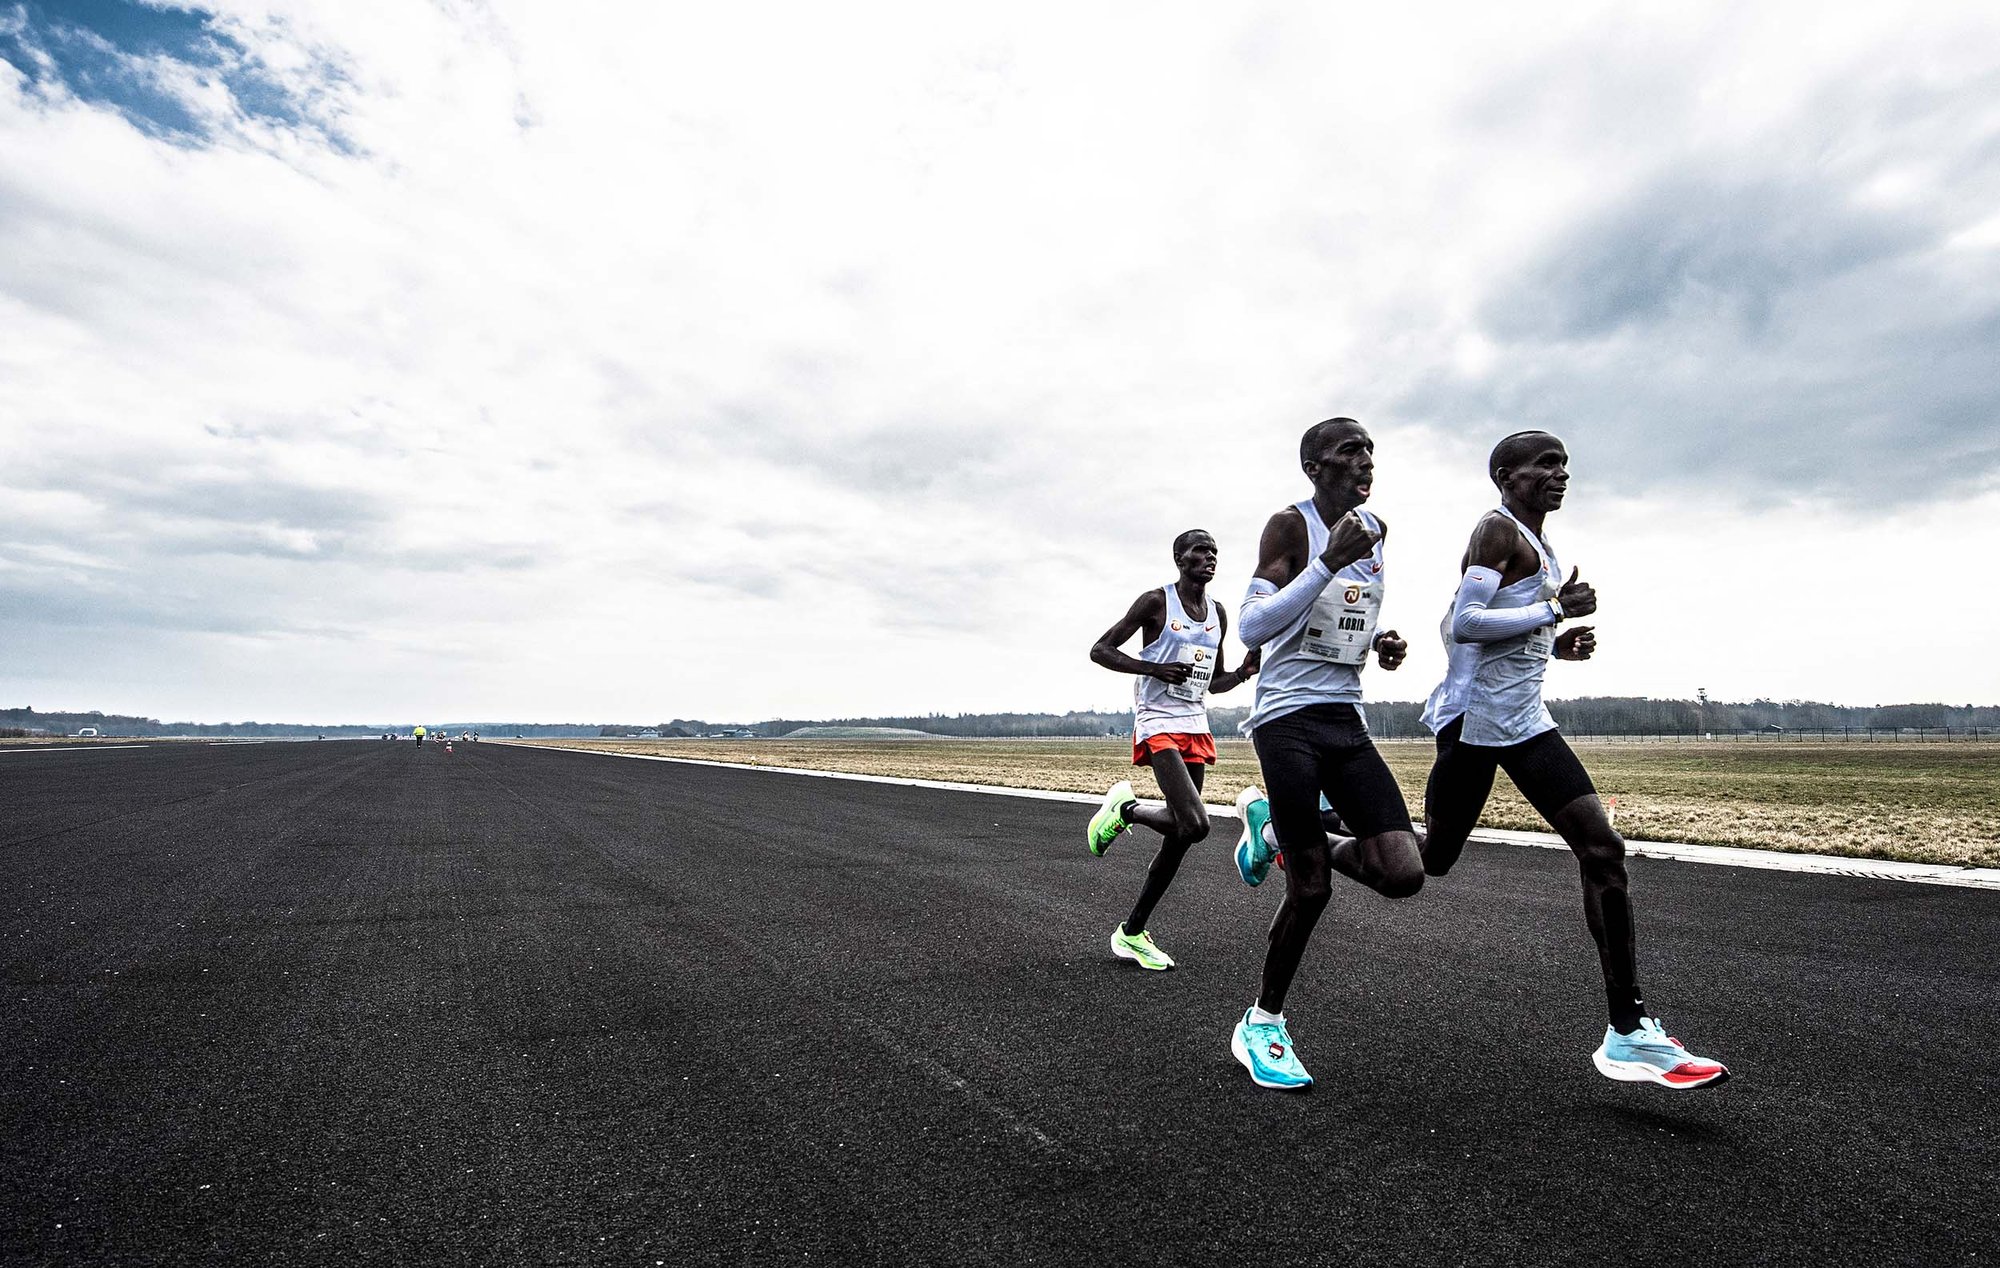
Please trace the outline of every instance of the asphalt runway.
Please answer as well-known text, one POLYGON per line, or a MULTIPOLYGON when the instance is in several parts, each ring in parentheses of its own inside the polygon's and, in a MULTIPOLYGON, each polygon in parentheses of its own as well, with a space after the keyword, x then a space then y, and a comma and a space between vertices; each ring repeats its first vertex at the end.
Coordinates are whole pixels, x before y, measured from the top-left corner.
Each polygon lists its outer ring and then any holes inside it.
POLYGON ((1081 844, 1088 808, 1049 802, 502 747, 365 741, 0 754, 2 1261, 9 1264, 1449 1264, 1650 1262, 1664 1264, 1993 1263, 2000 1254, 2000 1011, 1993 1006, 2000 895, 1976 890, 1635 860, 1631 868, 1648 1000, 1692 1047, 1732 1065, 1730 1084, 1690 1095, 1603 1080, 1589 1064, 1604 1012, 1572 863, 1552 850, 1475 845, 1452 876, 1401 904, 1343 885, 1291 996, 1292 1034, 1320 1086, 1304 1097, 1256 1089, 1227 1051, 1231 1025, 1251 1001, 1280 878, 1253 892, 1228 867, 1233 821, 1195 851, 1153 922, 1178 971, 1148 975, 1108 954, 1155 841, 1142 829, 1093 860, 1081 844))

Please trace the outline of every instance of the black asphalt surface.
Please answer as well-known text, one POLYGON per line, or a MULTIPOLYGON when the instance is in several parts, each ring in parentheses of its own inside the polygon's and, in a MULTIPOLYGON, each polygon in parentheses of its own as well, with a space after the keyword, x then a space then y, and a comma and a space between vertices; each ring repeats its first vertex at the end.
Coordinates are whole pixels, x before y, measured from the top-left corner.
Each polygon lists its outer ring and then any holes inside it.
POLYGON ((1253 892, 1228 867, 1233 820, 1197 850, 1153 922, 1178 971, 1148 975, 1108 954, 1155 841, 1141 829, 1095 860, 1082 848, 1086 806, 507 747, 370 741, 0 754, 2 1261, 9 1264, 1454 1264, 1623 1262, 1657 1264, 1993 1263, 2000 1253, 1996 974, 2000 894, 1638 860, 1631 867, 1649 1001, 1689 1045, 1733 1066, 1729 1085, 1691 1095, 1604 1081, 1587 1060, 1602 1034, 1602 999, 1571 862, 1552 850, 1476 845, 1452 877, 1399 904, 1346 885, 1330 907, 1291 1001, 1292 1033, 1320 1086, 1306 1097, 1256 1089, 1228 1053, 1229 1030, 1251 1000, 1280 878, 1253 892))

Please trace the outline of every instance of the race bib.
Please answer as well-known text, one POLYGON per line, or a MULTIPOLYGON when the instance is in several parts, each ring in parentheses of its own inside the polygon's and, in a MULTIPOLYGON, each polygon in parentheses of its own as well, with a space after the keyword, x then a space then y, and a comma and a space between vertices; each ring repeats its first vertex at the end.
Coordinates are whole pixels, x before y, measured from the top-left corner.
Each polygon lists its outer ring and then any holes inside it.
POLYGON ((1305 656, 1341 664, 1357 666, 1364 664, 1371 647, 1381 608, 1383 588, 1380 580, 1361 582, 1336 577, 1320 594, 1307 619, 1300 652, 1305 656))
POLYGON ((1215 653, 1212 649, 1184 644, 1180 649, 1176 662, 1191 666, 1191 672, 1184 682, 1167 685, 1167 693, 1173 698, 1192 703, 1198 703, 1203 700, 1213 675, 1215 653))

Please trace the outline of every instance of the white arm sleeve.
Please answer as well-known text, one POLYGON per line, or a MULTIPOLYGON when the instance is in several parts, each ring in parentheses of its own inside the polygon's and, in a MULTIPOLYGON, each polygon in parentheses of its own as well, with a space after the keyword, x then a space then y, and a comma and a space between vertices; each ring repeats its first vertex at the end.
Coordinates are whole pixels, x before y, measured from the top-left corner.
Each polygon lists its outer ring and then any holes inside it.
POLYGON ((1563 619, 1558 600, 1539 601, 1527 607, 1494 609, 1488 606, 1500 587, 1500 574, 1495 570, 1476 565, 1467 569, 1456 595, 1452 612, 1451 632, 1454 639, 1461 642, 1492 642, 1526 633, 1563 619))
POLYGON ((1334 575, 1322 559, 1315 557, 1307 568, 1281 589, 1264 579, 1253 579, 1239 609, 1239 636, 1246 647, 1259 647, 1279 636, 1305 615, 1334 575))

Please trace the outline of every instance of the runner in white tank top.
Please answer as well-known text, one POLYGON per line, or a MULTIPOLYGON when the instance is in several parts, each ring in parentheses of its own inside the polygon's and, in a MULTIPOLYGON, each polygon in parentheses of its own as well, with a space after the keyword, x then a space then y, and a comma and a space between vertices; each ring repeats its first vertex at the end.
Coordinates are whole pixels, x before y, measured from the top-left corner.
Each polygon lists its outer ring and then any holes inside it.
MULTIPOLYGON (((1334 572, 1314 603, 1265 644, 1271 653, 1255 688, 1255 706, 1241 729, 1251 736, 1260 723, 1320 703, 1362 704, 1361 672, 1371 651, 1384 593, 1383 525, 1370 511, 1357 507, 1349 512, 1373 539, 1367 554, 1334 572)), ((1310 497, 1292 507, 1307 531, 1307 554, 1313 559, 1325 554, 1332 531, 1310 497)))
POLYGON ((1495 513, 1513 524, 1539 562, 1535 572, 1500 587, 1485 607, 1489 614, 1512 610, 1544 616, 1542 625, 1486 640, 1456 637, 1452 629, 1460 614, 1456 601, 1440 629, 1447 655, 1447 674, 1428 700, 1422 721, 1434 735, 1463 716, 1464 742, 1498 747, 1521 742, 1557 726, 1542 700, 1542 679, 1564 611, 1556 600, 1561 591, 1561 571, 1552 546, 1525 526, 1503 505, 1495 513))
POLYGON ((1541 696, 1547 659, 1588 660, 1595 651, 1594 630, 1586 625, 1557 630, 1559 621, 1593 614, 1597 595, 1575 568, 1565 583, 1555 554, 1544 535, 1545 517, 1562 506, 1569 482, 1566 450, 1556 436, 1526 431, 1504 438, 1489 457, 1489 474, 1502 493, 1502 507, 1481 519, 1462 562, 1463 577, 1443 630, 1450 665, 1445 679, 1431 696, 1423 719, 1437 737, 1438 754, 1426 789, 1426 833, 1422 851, 1426 873, 1441 878, 1456 862, 1501 768, 1570 846, 1581 868, 1586 921, 1597 944, 1610 1021, 1593 1061, 1607 1077, 1686 1090, 1720 1083, 1729 1076, 1722 1064, 1693 1056, 1646 1014, 1638 980, 1624 841, 1610 823, 1588 774, 1562 737, 1541 696))
POLYGON ((1149 626, 1145 631, 1150 637, 1140 650, 1139 659, 1153 665, 1188 666, 1188 673, 1177 682, 1145 673, 1134 678, 1134 737, 1135 747, 1154 737, 1168 734, 1212 735, 1205 704, 1222 639, 1224 617, 1219 605, 1204 599, 1198 615, 1190 614, 1177 582, 1160 587, 1165 619, 1156 632, 1149 626))
POLYGON ((1370 738, 1360 709, 1362 668, 1371 652, 1385 671, 1400 666, 1408 648, 1394 630, 1378 630, 1387 525, 1361 507, 1372 491, 1375 443, 1357 421, 1339 417, 1314 425, 1300 440, 1300 466, 1313 486, 1312 496, 1273 515, 1264 531, 1257 570, 1241 611, 1241 637, 1266 653, 1249 727, 1270 798, 1249 787, 1236 800, 1246 828, 1237 848, 1238 870, 1251 885, 1260 883, 1271 860, 1262 829, 1268 819, 1283 850, 1287 890, 1270 930, 1256 1005, 1245 1013, 1232 1034, 1231 1049, 1259 1086, 1303 1090, 1313 1081, 1293 1049, 1283 1012, 1284 1002, 1316 923, 1328 901, 1335 871, 1393 898, 1414 894, 1424 881, 1423 868, 1403 795, 1370 738), (1322 794, 1355 835, 1329 840, 1319 813, 1322 794))
POLYGON ((1172 552, 1180 575, 1175 582, 1142 594, 1091 649, 1091 660, 1115 671, 1134 675, 1134 765, 1149 765, 1164 796, 1165 806, 1140 805, 1128 780, 1114 783, 1086 831, 1090 853, 1099 856, 1130 823, 1142 824, 1160 833, 1163 839, 1132 912, 1111 936, 1112 953, 1154 970, 1172 969, 1174 961, 1153 943, 1147 928, 1152 910, 1168 889, 1189 847, 1206 836, 1210 827, 1200 791, 1207 768, 1215 762, 1215 749, 1205 707, 1206 692, 1228 692, 1257 673, 1259 657, 1253 650, 1237 671, 1226 668, 1222 648, 1228 628, 1226 612, 1206 593, 1219 559, 1215 539, 1204 530, 1188 530, 1175 539, 1172 552), (1137 633, 1145 637, 1138 658, 1119 649, 1137 633))

